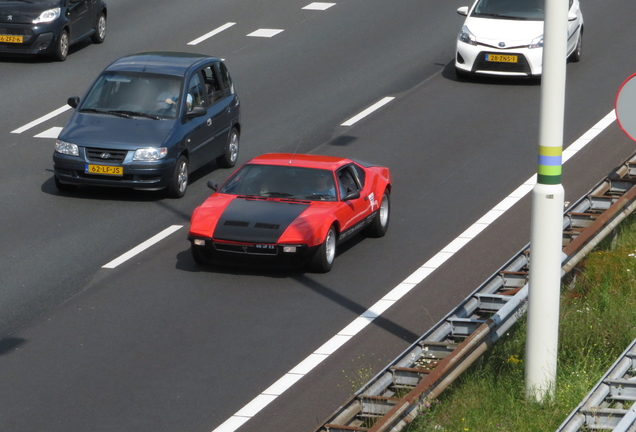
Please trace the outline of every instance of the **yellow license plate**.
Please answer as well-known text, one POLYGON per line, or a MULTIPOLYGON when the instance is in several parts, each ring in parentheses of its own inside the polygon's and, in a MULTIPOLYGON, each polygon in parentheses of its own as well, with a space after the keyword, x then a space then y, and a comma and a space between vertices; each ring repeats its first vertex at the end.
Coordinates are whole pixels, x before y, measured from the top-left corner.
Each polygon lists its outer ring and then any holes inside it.
POLYGON ((486 54, 486 61, 493 62, 518 63, 518 56, 516 55, 504 55, 490 54, 486 54))
POLYGON ((23 43, 23 36, 2 35, 0 35, 0 36, 0 42, 11 43, 23 43))
POLYGON ((106 175, 123 176, 123 167, 119 166, 106 166, 100 165, 86 164, 85 169, 85 173, 94 174, 106 175))

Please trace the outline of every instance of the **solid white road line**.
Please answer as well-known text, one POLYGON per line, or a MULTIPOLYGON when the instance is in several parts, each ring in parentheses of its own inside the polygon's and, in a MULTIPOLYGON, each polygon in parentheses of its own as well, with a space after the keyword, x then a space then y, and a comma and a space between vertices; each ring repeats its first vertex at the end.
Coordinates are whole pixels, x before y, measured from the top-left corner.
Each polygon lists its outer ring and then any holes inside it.
POLYGON ((283 29, 259 29, 255 31, 247 35, 247 36, 254 37, 262 37, 269 38, 274 36, 284 31, 283 29))
POLYGON ((360 120, 369 115, 375 111, 388 103, 394 99, 394 97, 385 97, 379 101, 348 120, 341 124, 341 126, 351 126, 360 120))
POLYGON ((46 121, 72 108, 68 105, 64 105, 56 110, 31 122, 26 125, 19 128, 10 133, 19 134, 46 121))
MULTIPOLYGON (((219 426, 212 432, 234 432, 286 390, 308 373, 385 311, 408 293, 412 289, 474 238, 482 231, 533 189, 536 182, 535 174, 450 243, 372 306, 281 378, 219 426)), ((563 162, 573 156, 616 119, 614 110, 612 111, 564 151, 563 162)))
POLYGON ((205 40, 231 27, 237 23, 231 22, 229 22, 196 39, 188 43, 187 45, 196 45, 205 40))
POLYGON ((180 229, 183 225, 172 225, 156 235, 149 239, 112 261, 101 267, 104 268, 115 268, 124 262, 135 256, 180 229))

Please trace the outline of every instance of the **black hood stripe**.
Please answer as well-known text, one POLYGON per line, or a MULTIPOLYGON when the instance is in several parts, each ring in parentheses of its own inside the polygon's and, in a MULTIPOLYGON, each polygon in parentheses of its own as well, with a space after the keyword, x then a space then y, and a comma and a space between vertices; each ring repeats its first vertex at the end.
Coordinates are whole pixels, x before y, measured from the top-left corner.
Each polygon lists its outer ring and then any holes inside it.
POLYGON ((235 198, 225 209, 216 226, 214 234, 214 239, 232 241, 275 244, 287 227, 311 204, 301 203, 258 200, 253 200, 241 198, 235 198))

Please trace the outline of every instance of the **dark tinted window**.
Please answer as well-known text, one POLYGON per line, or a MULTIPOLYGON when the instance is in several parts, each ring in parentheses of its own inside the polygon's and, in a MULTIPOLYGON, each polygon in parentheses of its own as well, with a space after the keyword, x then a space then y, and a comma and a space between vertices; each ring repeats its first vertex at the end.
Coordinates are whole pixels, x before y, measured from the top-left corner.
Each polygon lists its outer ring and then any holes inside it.
POLYGON ((355 172, 351 166, 347 166, 339 170, 337 174, 341 198, 349 194, 349 193, 357 191, 361 189, 357 181, 357 177, 355 174, 355 172))
POLYGON ((220 188, 219 193, 278 198, 289 198, 307 200, 336 201, 335 179, 331 171, 318 169, 272 165, 247 164, 238 171, 220 188))
POLYGON ((211 105, 222 98, 222 93, 221 86, 214 70, 213 66, 209 66, 203 69, 203 73, 207 95, 209 104, 211 105))
POLYGON ((190 80, 187 91, 188 95, 187 106, 188 104, 187 110, 190 111, 192 107, 197 106, 205 106, 206 104, 205 100, 207 96, 207 91, 203 89, 205 86, 202 81, 200 74, 196 73, 190 80))
POLYGON ((228 90, 230 94, 234 94, 234 89, 232 81, 228 71, 226 67, 223 63, 219 63, 219 70, 221 77, 221 82, 223 89, 228 90))
POLYGON ((363 168, 357 165, 358 164, 353 164, 353 167, 358 178, 361 188, 364 188, 366 178, 366 174, 363 168))
POLYGON ((496 19, 542 20, 544 20, 544 0, 480 0, 473 12, 473 16, 486 17, 496 19))

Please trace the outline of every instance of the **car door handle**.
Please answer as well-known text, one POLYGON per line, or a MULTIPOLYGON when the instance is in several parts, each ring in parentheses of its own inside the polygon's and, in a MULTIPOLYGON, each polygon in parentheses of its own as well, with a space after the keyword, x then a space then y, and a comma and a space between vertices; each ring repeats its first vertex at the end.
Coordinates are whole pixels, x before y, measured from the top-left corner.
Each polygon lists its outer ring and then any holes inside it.
POLYGON ((210 126, 212 123, 212 118, 208 118, 206 122, 207 126, 210 126))

